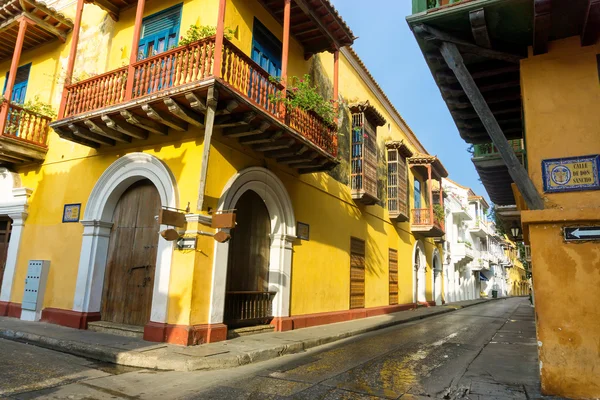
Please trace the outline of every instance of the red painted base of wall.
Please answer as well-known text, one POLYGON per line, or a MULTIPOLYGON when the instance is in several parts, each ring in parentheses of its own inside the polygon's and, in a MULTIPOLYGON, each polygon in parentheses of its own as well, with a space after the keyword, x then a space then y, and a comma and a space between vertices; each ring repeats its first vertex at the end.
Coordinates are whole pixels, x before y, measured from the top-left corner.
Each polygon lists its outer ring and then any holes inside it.
POLYGON ((419 305, 426 307, 431 307, 436 306, 436 302, 434 301, 428 301, 424 302, 418 302, 419 305))
POLYGON ((415 304, 411 303, 406 304, 387 306, 349 310, 302 315, 285 318, 285 322, 286 328, 291 321, 291 329, 298 329, 320 325, 328 324, 381 315, 407 310, 415 308, 415 304))
POLYGON ((173 344, 177 344, 186 346, 191 345, 196 345, 221 341, 226 340, 227 336, 227 326, 223 324, 206 324, 190 326, 159 323, 153 322, 149 322, 144 329, 144 340, 156 342, 165 342, 173 344))
POLYGON ((20 319, 21 315, 21 304, 19 303, 4 302, 0 302, 0 316, 5 316, 9 317, 18 318, 20 319))
POLYGON ((89 313, 80 312, 69 310, 54 308, 45 308, 42 312, 41 321, 55 324, 77 329, 87 329, 89 322, 99 321, 101 316, 99 312, 89 313))

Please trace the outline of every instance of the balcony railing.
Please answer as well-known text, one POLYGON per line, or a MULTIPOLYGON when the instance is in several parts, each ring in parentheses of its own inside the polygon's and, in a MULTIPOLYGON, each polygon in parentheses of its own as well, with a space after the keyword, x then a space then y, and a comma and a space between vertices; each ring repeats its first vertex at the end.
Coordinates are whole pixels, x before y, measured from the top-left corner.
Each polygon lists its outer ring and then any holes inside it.
POLYGON ((276 292, 244 291, 230 291, 226 293, 224 321, 230 327, 258 324, 268 324, 273 317, 272 306, 272 302, 276 292))
MULTIPOLYGON (((132 65, 134 74, 132 83, 128 81, 129 67, 125 67, 66 86, 67 96, 64 118, 72 117, 89 112, 157 94, 164 91, 184 87, 213 77, 213 68, 216 37, 212 36, 185 46, 181 46, 155 56, 139 61, 132 65), (128 90, 128 82, 132 88, 128 90)), ((224 39, 221 75, 221 81, 258 107, 298 132, 305 138, 333 156, 337 156, 337 129, 335 125, 329 124, 316 114, 295 108, 286 110, 285 115, 276 102, 272 102, 272 95, 277 95, 284 87, 279 83, 271 81, 269 74, 247 55, 228 40, 224 39)))
MULTIPOLYGON (((474 145, 474 158, 496 156, 500 156, 499 152, 496 146, 492 143, 487 143, 485 144, 480 144, 474 145)), ((515 139, 508 141, 510 145, 514 151, 517 155, 523 154, 525 152, 522 139, 515 139)))
POLYGON ((462 0, 413 0, 412 5, 412 12, 413 14, 425 11, 446 5, 460 2, 462 0))
POLYGON ((442 221, 428 208, 424 209, 412 209, 412 225, 417 226, 434 226, 444 231, 444 221, 442 221))
POLYGON ((1 135, 34 145, 40 146, 45 148, 47 144, 48 129, 51 118, 26 109, 19 105, 4 101, 1 106, 3 115, 6 112, 7 117, 5 127, 1 135))

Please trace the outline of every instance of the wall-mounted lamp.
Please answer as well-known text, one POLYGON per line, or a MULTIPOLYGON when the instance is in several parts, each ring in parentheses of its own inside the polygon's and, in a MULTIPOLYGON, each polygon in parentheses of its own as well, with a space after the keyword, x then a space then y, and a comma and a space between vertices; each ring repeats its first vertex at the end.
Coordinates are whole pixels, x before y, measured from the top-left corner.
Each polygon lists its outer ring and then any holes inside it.
POLYGON ((520 235, 521 230, 520 227, 515 222, 511 228, 511 233, 514 239, 518 238, 520 235))

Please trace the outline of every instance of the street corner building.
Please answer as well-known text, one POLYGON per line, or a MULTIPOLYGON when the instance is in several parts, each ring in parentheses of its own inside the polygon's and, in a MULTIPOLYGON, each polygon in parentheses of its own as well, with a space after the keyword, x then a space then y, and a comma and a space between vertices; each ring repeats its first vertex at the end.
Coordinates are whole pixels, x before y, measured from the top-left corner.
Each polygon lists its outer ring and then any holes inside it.
POLYGON ((407 19, 462 138, 474 146, 472 160, 496 208, 496 213, 512 240, 524 241, 527 261, 531 263, 542 390, 543 394, 576 398, 600 398, 598 375, 600 368, 600 310, 589 306, 600 300, 600 182, 600 2, 593 0, 556 1, 546 0, 413 0, 413 13, 407 19))
POLYGON ((191 345, 218 341, 253 332, 284 331, 444 303, 442 271, 444 225, 441 181, 448 175, 439 158, 428 154, 351 47, 356 37, 327 0, 76 1, 3 0, 0 9, 4 20, 0 34, 0 69, 6 72, 1 116, 0 155, 0 315, 73 327, 144 336, 145 340, 191 345), (312 109, 300 108, 296 99, 315 90, 322 98, 312 109))

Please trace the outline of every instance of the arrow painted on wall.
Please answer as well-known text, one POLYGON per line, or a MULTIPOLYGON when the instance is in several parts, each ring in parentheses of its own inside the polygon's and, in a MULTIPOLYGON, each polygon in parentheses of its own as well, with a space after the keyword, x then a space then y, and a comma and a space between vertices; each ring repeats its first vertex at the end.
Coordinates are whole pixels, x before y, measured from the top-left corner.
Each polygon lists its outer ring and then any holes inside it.
POLYGON ((583 231, 579 229, 577 229, 571 233, 571 235, 579 239, 583 237, 598 236, 600 236, 600 229, 596 230, 585 230, 583 231))

